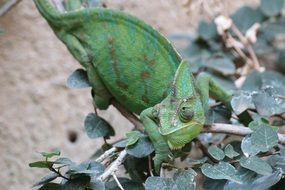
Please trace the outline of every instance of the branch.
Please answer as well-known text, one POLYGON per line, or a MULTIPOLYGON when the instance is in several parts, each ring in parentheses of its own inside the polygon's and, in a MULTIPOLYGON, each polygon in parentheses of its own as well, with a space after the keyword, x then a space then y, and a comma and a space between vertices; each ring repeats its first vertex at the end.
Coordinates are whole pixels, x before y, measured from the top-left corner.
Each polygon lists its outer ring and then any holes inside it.
POLYGON ((4 3, 5 4, 0 7, 0 17, 7 13, 8 11, 18 3, 21 1, 19 0, 8 0, 8 1, 4 3))
POLYGON ((117 151, 117 148, 116 147, 112 147, 112 148, 104 152, 104 154, 103 154, 94 161, 98 162, 102 162, 107 158, 111 156, 111 155, 117 151))
POLYGON ((98 179, 102 181, 106 180, 109 176, 113 175, 118 169, 118 167, 122 164, 125 159, 127 155, 127 154, 126 150, 123 150, 119 155, 118 157, 111 165, 103 174, 98 177, 98 179))
POLYGON ((127 110, 120 104, 116 101, 113 100, 112 103, 113 106, 125 117, 134 125, 136 129, 143 132, 144 130, 143 124, 140 121, 135 115, 127 110))
MULTIPOLYGON (((225 124, 217 123, 215 123, 210 126, 204 127, 202 133, 223 133, 228 134, 241 136, 245 136, 252 133, 253 132, 250 128, 237 125, 225 124)), ((285 145, 285 135, 278 133, 279 143, 285 145)))

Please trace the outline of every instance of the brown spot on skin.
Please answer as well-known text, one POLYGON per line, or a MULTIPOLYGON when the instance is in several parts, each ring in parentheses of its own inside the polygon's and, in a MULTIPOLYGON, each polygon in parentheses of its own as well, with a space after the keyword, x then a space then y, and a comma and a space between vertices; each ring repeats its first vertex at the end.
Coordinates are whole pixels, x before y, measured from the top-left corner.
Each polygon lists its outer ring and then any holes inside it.
POLYGON ((142 101, 143 101, 148 104, 149 102, 149 100, 147 96, 143 95, 142 97, 142 101))
POLYGON ((123 82, 124 81, 118 80, 116 82, 119 87, 125 90, 129 89, 128 88, 128 85, 123 82))
POLYGON ((107 39, 109 44, 112 44, 113 42, 113 38, 112 37, 108 37, 108 39, 107 39))
POLYGON ((149 59, 147 55, 145 53, 144 55, 144 60, 145 62, 150 64, 153 65, 156 63, 154 59, 149 59))
POLYGON ((144 80, 150 77, 150 73, 147 71, 143 71, 141 74, 141 79, 144 80))

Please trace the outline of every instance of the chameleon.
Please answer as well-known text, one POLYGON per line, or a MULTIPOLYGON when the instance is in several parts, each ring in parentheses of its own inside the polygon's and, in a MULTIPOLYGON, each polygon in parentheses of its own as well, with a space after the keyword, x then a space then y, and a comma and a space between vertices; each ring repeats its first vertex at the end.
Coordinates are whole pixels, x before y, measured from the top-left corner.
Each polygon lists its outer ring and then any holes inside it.
POLYGON ((120 11, 103 8, 80 8, 80 0, 65 1, 66 12, 60 12, 46 0, 34 0, 39 11, 49 24, 58 38, 65 44, 70 52, 87 71, 88 79, 95 94, 94 101, 98 109, 107 109, 112 99, 114 99, 131 112, 140 115, 140 119, 144 126, 145 130, 154 146, 155 151, 154 164, 155 170, 158 174, 162 163, 171 160, 171 150, 179 149, 199 135, 205 123, 205 114, 208 109, 208 101, 210 96, 228 106, 232 96, 205 73, 199 74, 195 79, 191 72, 191 63, 183 60, 172 45, 164 36, 147 24, 137 18, 120 11))

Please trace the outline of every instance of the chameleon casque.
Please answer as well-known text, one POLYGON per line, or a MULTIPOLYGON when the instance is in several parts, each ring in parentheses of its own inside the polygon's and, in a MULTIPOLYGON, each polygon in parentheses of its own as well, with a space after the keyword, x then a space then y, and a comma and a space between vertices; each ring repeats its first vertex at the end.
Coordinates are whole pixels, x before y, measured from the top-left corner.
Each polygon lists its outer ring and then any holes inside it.
POLYGON ((71 53, 87 71, 88 78, 95 93, 94 102, 99 109, 106 109, 110 103, 111 99, 115 99, 129 111, 138 114, 154 146, 156 155, 154 158, 155 170, 159 171, 161 163, 170 159, 171 149, 179 149, 192 140, 201 132, 205 121, 205 113, 208 109, 209 94, 215 99, 228 105, 232 95, 224 90, 206 74, 202 73, 195 80, 191 73, 190 65, 187 61, 183 61, 171 44, 159 33, 150 26, 138 19, 125 13, 104 8, 88 8, 80 9, 80 0, 65 1, 66 12, 60 12, 46 0, 33 0, 40 12, 46 19, 56 35, 67 47, 71 53))

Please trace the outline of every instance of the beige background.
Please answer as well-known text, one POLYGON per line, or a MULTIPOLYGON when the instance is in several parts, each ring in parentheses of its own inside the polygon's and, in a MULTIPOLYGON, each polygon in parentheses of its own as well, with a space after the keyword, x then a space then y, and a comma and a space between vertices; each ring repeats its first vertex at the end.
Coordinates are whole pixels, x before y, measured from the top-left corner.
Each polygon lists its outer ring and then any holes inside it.
MULTIPOLYGON (((5 32, 0 35, 0 161, 0 190, 24 190, 31 189, 32 183, 46 171, 28 168, 28 163, 41 157, 37 152, 58 149, 62 150, 62 155, 79 162, 89 158, 101 144, 102 140, 89 140, 84 131, 83 122, 85 117, 88 113, 93 111, 91 102, 89 89, 76 90, 65 88, 65 80, 71 72, 80 66, 67 51, 65 47, 55 36, 45 21, 39 14, 31 0, 23 0, 7 14, 0 18, 0 29, 5 32), (75 143, 70 142, 69 137, 70 133, 77 133, 77 139, 75 143)), ((191 32, 203 15, 207 18, 221 11, 225 13, 231 12, 246 1, 214 0, 201 0, 193 1, 191 7, 186 1, 172 0, 160 0, 156 1, 150 0, 141 1, 135 0, 110 0, 106 2, 109 7, 119 8, 137 16, 153 26, 166 35, 176 32, 191 32)), ((111 122, 121 137, 125 130, 132 128, 130 124, 113 109, 99 113, 111 122)), ((257 1, 247 1, 252 4, 257 1)))

